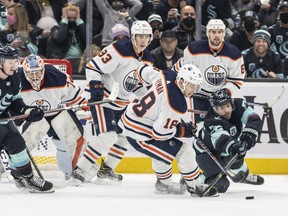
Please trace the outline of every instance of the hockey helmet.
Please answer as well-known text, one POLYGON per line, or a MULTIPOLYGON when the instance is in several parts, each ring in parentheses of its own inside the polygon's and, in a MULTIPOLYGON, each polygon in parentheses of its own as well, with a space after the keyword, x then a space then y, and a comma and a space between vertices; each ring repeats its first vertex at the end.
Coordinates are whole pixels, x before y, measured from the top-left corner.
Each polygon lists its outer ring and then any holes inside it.
POLYGON ((31 86, 36 90, 40 90, 40 88, 41 82, 44 76, 44 61, 41 57, 34 54, 31 54, 25 58, 22 64, 26 79, 30 82, 31 86))
POLYGON ((183 93, 185 89, 187 84, 190 83, 198 86, 197 88, 197 92, 199 92, 200 88, 201 83, 202 85, 203 79, 203 78, 199 68, 192 64, 184 64, 179 70, 176 78, 178 85, 178 86, 183 93), (184 87, 183 89, 179 86, 179 82, 182 78, 183 80, 184 87))
POLYGON ((221 19, 211 19, 206 26, 206 33, 208 40, 209 38, 209 34, 210 30, 214 30, 218 29, 223 30, 224 34, 223 39, 224 39, 226 33, 225 28, 226 30, 226 27, 224 23, 221 19))
POLYGON ((15 59, 19 60, 19 56, 17 50, 9 44, 1 44, 0 42, 0 64, 3 64, 4 63, 6 59, 15 59))
POLYGON ((233 110, 235 107, 234 102, 230 95, 229 91, 225 88, 223 89, 218 90, 213 93, 212 94, 210 98, 210 105, 214 108, 224 105, 228 103, 231 103, 233 110))
POLYGON ((135 45, 135 38, 137 34, 142 34, 149 35, 150 37, 148 44, 150 44, 153 38, 153 35, 152 28, 148 22, 144 20, 138 20, 134 22, 131 28, 131 33, 132 41, 135 45))

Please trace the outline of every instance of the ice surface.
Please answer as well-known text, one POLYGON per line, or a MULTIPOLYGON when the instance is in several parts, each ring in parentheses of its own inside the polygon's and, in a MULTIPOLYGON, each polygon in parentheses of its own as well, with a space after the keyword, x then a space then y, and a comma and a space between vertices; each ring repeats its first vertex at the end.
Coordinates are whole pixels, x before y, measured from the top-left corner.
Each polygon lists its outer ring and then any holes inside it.
MULTIPOLYGON (((227 192, 218 197, 204 198, 192 197, 187 193, 184 195, 158 195, 154 193, 154 184, 156 180, 155 176, 151 174, 124 174, 124 179, 122 185, 106 185, 84 184, 79 187, 74 187, 70 186, 60 189, 56 189, 55 193, 49 194, 32 194, 20 192, 13 183, 9 183, 6 178, 2 179, 0 183, 0 196, 1 216, 32 216, 36 215, 45 216, 86 216, 110 216, 114 215, 121 216, 157 216, 203 216, 245 216, 249 215, 258 216, 266 216, 274 215, 281 216, 288 215, 288 177, 287 175, 264 175, 265 180, 265 184, 260 186, 256 186, 239 183, 237 184, 232 183, 227 192), (255 198, 251 200, 246 200, 245 196, 254 196, 255 198)), ((178 181, 180 175, 173 175, 174 180, 178 181)), ((59 185, 59 180, 56 181, 57 185, 59 185)))

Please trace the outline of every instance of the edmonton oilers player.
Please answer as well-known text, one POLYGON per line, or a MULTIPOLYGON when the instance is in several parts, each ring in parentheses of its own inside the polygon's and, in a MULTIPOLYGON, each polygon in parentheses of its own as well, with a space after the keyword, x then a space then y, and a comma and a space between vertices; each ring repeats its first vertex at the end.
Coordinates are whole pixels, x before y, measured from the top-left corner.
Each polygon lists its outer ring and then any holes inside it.
POLYGON ((91 107, 91 111, 93 118, 97 135, 94 142, 88 145, 84 154, 79 160, 73 174, 74 178, 82 182, 86 181, 84 175, 91 169, 96 160, 100 158, 104 151, 107 145, 111 146, 106 161, 102 163, 99 171, 97 175, 99 179, 122 180, 122 176, 114 172, 113 170, 124 155, 127 150, 125 146, 129 145, 125 136, 123 136, 117 125, 117 123, 133 93, 138 94, 142 94, 143 90, 146 91, 139 82, 136 72, 136 67, 146 64, 152 65, 153 61, 152 56, 146 48, 150 43, 153 37, 152 29, 148 22, 139 20, 134 22, 131 28, 131 40, 118 40, 112 44, 103 49, 98 56, 94 57, 86 66, 86 77, 90 88, 85 90, 90 93, 90 101, 101 101, 105 98, 108 98, 111 92, 113 83, 118 81, 119 85, 119 93, 117 98, 117 102, 91 107))
MULTIPOLYGON (((14 178, 16 186, 20 189, 27 190, 33 193, 49 193, 54 192, 53 184, 49 182, 34 176, 24 140, 12 121, 8 120, 9 121, 0 121, 0 150, 4 149, 4 150, 9 156, 9 165, 11 169, 11 174, 14 178)), ((0 99, 0 118, 10 117, 12 111, 14 114, 27 114, 26 122, 35 122, 41 120, 44 115, 43 111, 37 107, 26 106, 20 94, 21 86, 20 74, 19 74, 17 69, 19 62, 18 52, 10 45, 6 45, 0 44, 0 92, 1 90, 0 99)))

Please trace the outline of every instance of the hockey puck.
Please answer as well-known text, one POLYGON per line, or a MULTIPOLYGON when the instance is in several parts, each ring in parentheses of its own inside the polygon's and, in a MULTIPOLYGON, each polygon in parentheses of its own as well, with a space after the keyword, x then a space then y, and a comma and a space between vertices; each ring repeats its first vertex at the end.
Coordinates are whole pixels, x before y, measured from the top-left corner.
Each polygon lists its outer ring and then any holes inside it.
POLYGON ((249 200, 254 199, 254 196, 248 196, 247 195, 246 200, 249 200))

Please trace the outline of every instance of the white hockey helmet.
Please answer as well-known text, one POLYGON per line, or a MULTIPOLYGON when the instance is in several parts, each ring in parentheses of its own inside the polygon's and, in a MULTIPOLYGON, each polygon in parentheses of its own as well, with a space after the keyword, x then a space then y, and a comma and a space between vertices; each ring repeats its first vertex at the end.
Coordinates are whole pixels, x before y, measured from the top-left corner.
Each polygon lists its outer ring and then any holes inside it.
POLYGON ((132 41, 135 45, 135 38, 136 34, 142 34, 149 35, 150 37, 148 44, 150 44, 153 38, 153 35, 152 28, 148 22, 144 20, 138 20, 134 22, 131 28, 131 35, 132 41))
POLYGON ((182 92, 184 92, 187 84, 190 83, 198 86, 197 91, 198 93, 200 89, 200 85, 202 84, 203 80, 202 74, 197 66, 196 66, 192 64, 186 64, 182 66, 181 67, 179 70, 176 78, 178 85, 182 92), (179 82, 182 78, 183 80, 184 88, 181 88, 179 84, 179 82))
POLYGON ((44 77, 44 61, 41 57, 34 54, 29 54, 24 60, 22 64, 24 73, 26 78, 30 83, 34 90, 40 90, 40 88, 41 82, 44 77))
POLYGON ((223 30, 224 32, 224 34, 223 39, 225 36, 226 30, 225 32, 226 27, 224 23, 221 19, 211 19, 206 26, 206 34, 208 39, 209 39, 209 35, 208 35, 210 31, 210 30, 219 29, 223 30))

